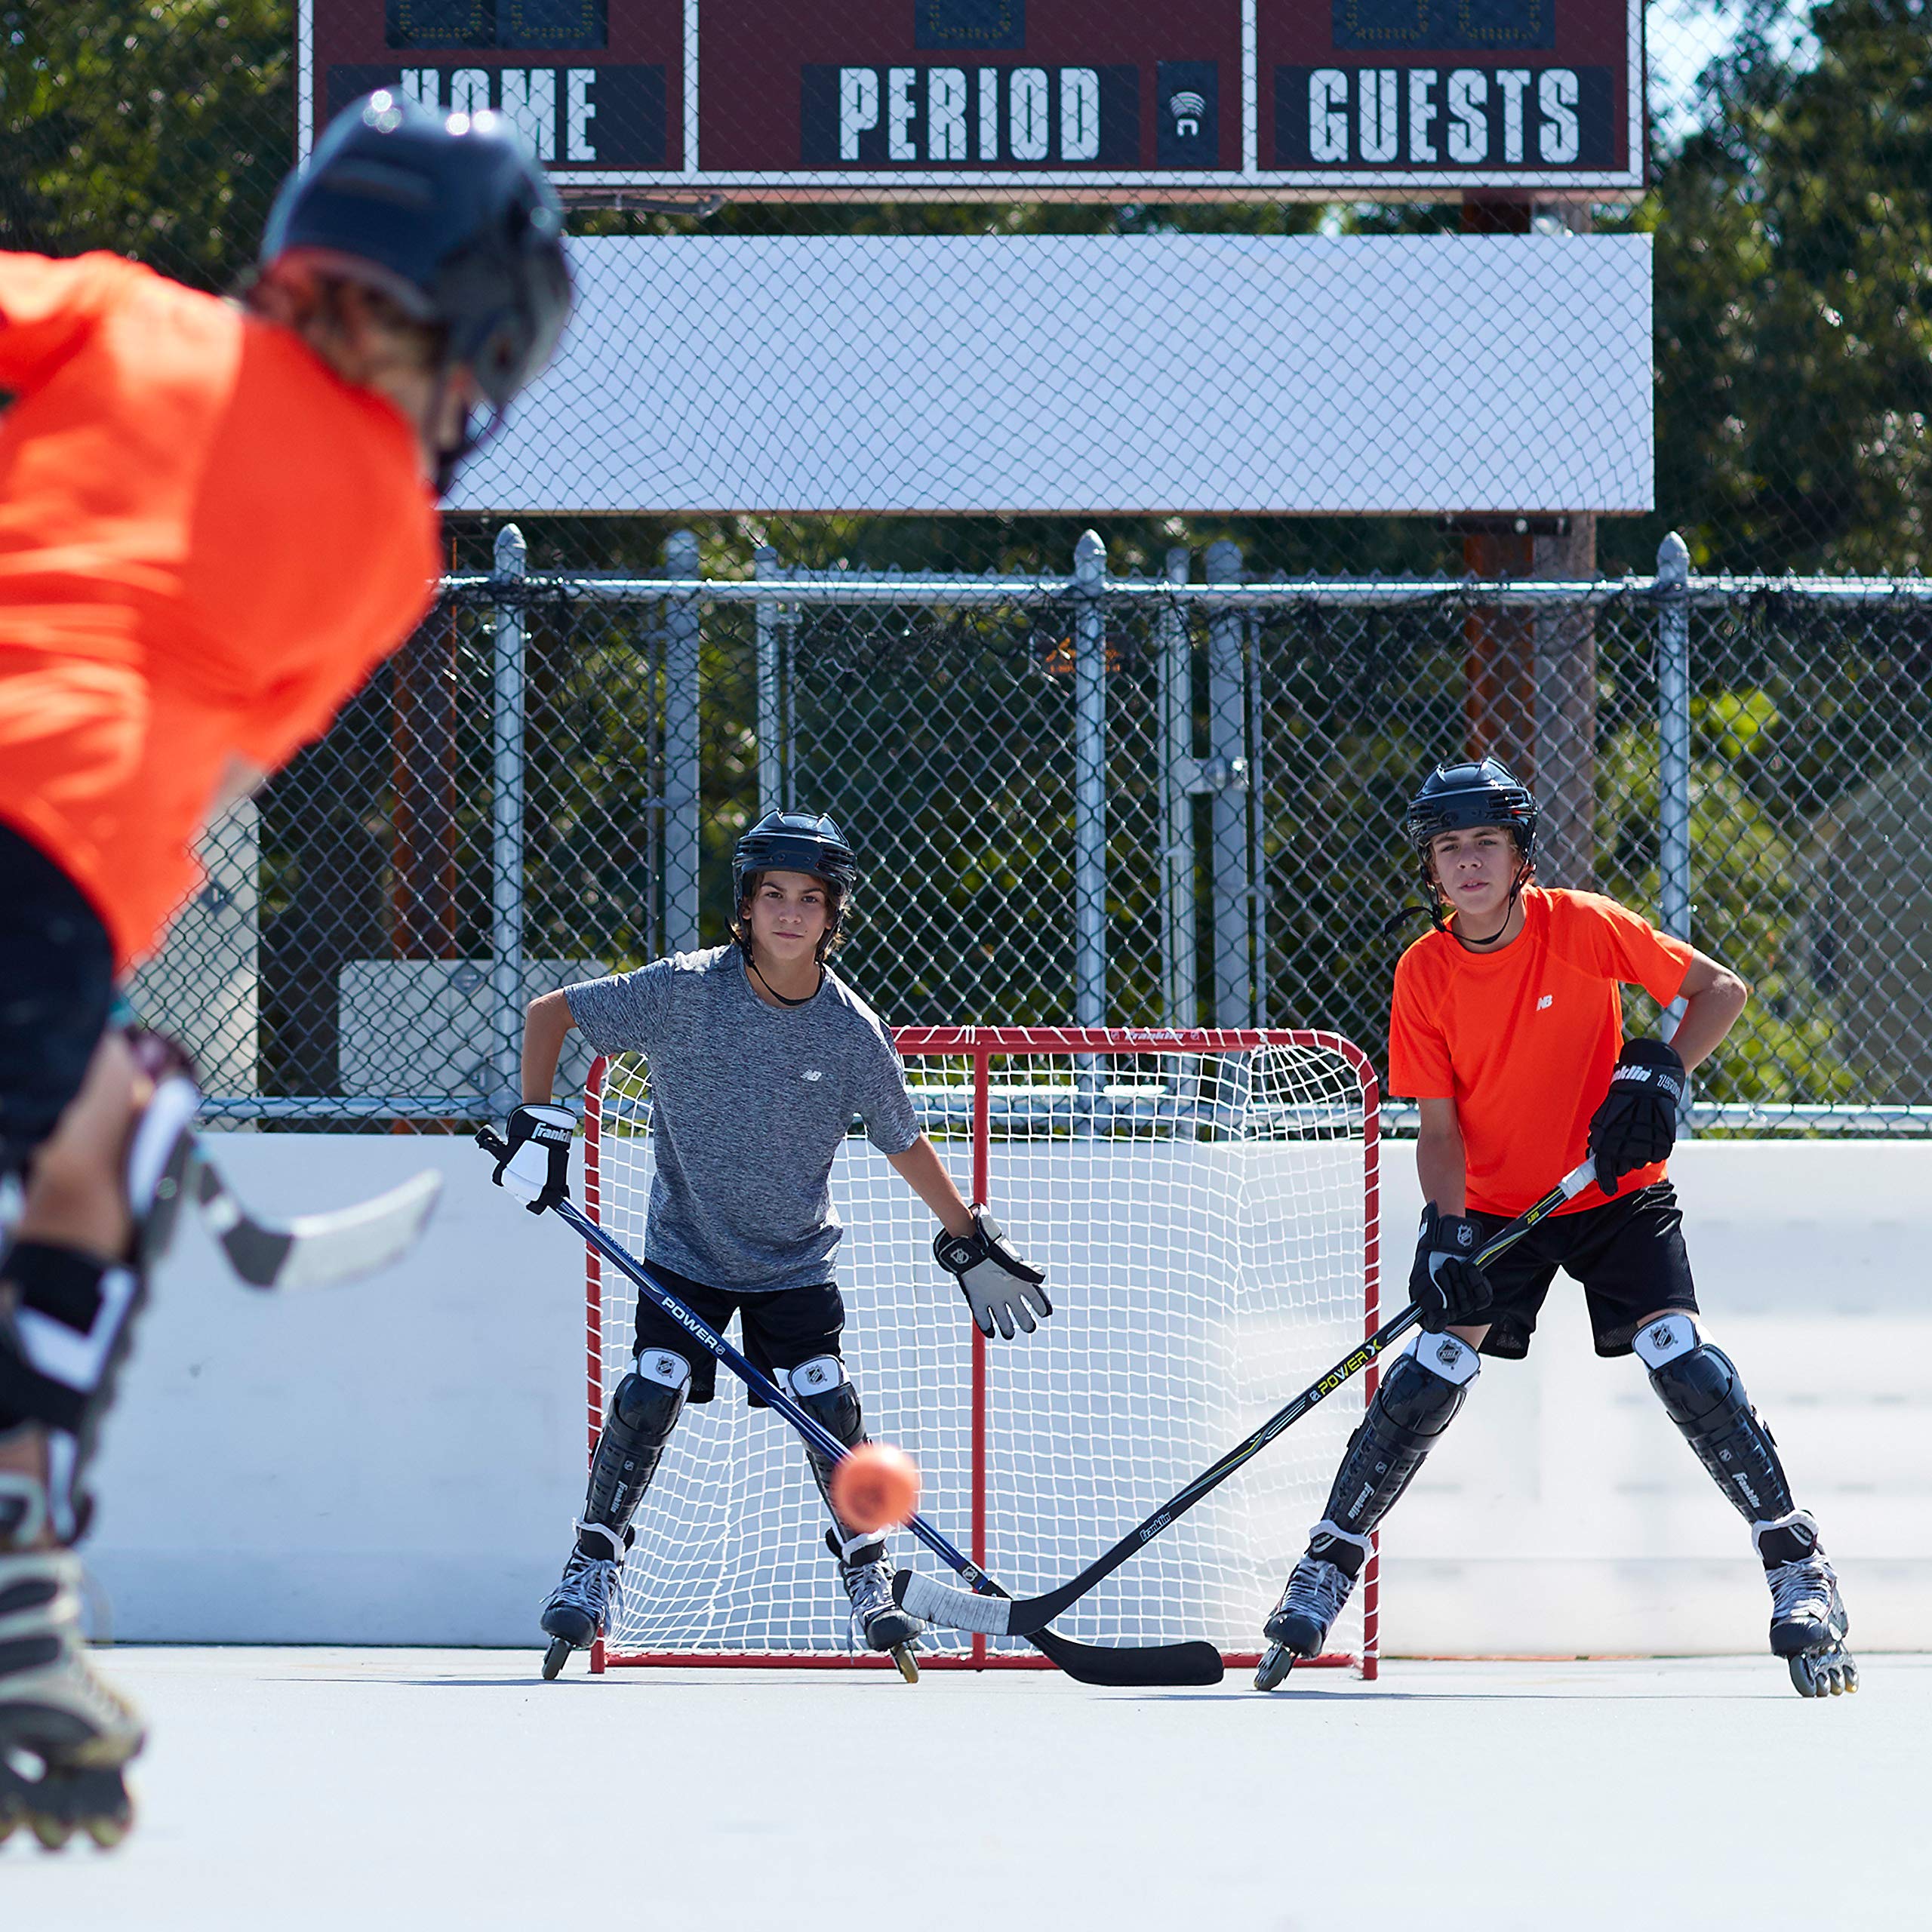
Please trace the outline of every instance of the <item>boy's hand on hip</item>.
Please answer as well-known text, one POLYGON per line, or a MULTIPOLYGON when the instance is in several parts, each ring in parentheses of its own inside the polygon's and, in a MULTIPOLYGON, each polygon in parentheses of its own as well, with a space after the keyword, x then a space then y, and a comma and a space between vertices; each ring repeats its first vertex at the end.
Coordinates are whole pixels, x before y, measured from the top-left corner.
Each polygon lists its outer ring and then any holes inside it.
POLYGON ((1591 1120, 1588 1147, 1595 1160, 1597 1180, 1606 1195, 1616 1194, 1621 1177, 1635 1168, 1663 1161, 1675 1146, 1678 1112, 1687 1088, 1687 1077, 1683 1061, 1671 1046, 1659 1040, 1638 1038, 1626 1043, 1614 1069, 1607 1094, 1591 1120))

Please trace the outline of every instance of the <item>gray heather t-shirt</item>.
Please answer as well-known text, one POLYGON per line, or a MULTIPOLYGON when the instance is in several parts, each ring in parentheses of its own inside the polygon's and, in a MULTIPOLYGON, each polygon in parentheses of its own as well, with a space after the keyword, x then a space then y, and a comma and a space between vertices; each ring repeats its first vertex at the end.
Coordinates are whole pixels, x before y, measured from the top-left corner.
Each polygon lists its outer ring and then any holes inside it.
POLYGON ((598 1053, 638 1052, 648 1057, 655 1168, 648 1213, 645 1257, 708 1285, 736 1291, 783 1289, 829 1281, 841 1229, 831 1208, 827 1181, 835 1152, 856 1116, 881 1152, 897 1155, 912 1146, 921 1131, 891 1039, 873 1012, 828 969, 818 994, 798 1008, 774 1008, 753 993, 736 946, 662 958, 632 972, 568 987, 565 993, 576 1025, 598 1053))

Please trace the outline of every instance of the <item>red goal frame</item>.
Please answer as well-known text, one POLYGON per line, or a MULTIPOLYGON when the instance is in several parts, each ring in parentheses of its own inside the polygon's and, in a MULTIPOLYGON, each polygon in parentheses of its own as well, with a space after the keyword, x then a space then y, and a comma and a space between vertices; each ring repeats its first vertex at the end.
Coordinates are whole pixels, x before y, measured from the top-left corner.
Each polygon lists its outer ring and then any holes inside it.
MULTIPOLYGON (((894 1029, 894 1045, 902 1058, 934 1056, 972 1062, 971 1186, 974 1200, 986 1198, 991 1143, 991 1062, 1001 1056, 1031 1054, 1131 1057, 1243 1052, 1264 1046, 1296 1046, 1328 1051, 1349 1064, 1356 1076, 1362 1109, 1364 1213, 1362 1334, 1371 1337, 1380 1324, 1379 1272, 1380 1091, 1377 1075, 1367 1053, 1340 1035, 1319 1029, 912 1026, 894 1029)), ((882 1655, 617 1652, 600 1639, 592 1647, 590 1669, 651 1666, 789 1669, 894 1668, 891 1657, 882 1655)), ((969 1555, 983 1565, 986 1555, 986 1360, 984 1340, 975 1327, 971 1337, 972 1408, 969 1555)), ((588 1452, 593 1454, 604 1417, 603 1269, 594 1248, 586 1255, 586 1348, 588 1452)), ((1374 1681, 1379 1669, 1379 1536, 1374 1533, 1362 1579, 1363 1642, 1361 1655, 1324 1654, 1300 1667, 1359 1666, 1363 1679, 1374 1681)), ((599 1056, 587 1077, 584 1118, 584 1209, 601 1226, 601 1105, 608 1061, 599 1056)), ((985 1637, 974 1635, 970 1655, 921 1657, 921 1669, 1052 1669, 1044 1655, 989 1652, 985 1637)), ((1260 1652, 1223 1653, 1229 1668, 1253 1667, 1260 1652)), ((1364 1403, 1374 1395, 1380 1364, 1372 1361, 1363 1372, 1364 1403)))

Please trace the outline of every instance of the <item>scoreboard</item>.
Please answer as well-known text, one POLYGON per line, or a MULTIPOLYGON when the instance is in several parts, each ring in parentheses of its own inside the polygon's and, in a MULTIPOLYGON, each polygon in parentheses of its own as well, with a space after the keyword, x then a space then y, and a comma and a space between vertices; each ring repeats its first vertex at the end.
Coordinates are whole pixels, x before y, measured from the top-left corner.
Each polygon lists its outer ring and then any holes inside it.
POLYGON ((334 110, 374 87, 394 87, 444 111, 498 109, 518 125, 563 192, 588 200, 622 192, 752 199, 1147 199, 1400 198, 1508 189, 1596 199, 1635 198, 1644 186, 1641 0, 297 0, 298 144, 303 153, 334 110))

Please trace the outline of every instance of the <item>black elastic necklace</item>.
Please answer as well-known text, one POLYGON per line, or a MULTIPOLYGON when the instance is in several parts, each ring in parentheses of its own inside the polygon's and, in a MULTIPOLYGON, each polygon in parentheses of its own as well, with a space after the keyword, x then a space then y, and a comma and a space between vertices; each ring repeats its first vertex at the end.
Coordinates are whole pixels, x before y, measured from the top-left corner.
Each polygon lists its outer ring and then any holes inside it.
POLYGON ((810 1002, 823 988, 824 971, 822 963, 819 967, 819 980, 813 994, 795 998, 783 995, 773 988, 753 960, 748 958, 746 962, 751 971, 757 976, 771 996, 786 1008, 795 1008, 810 1002))

